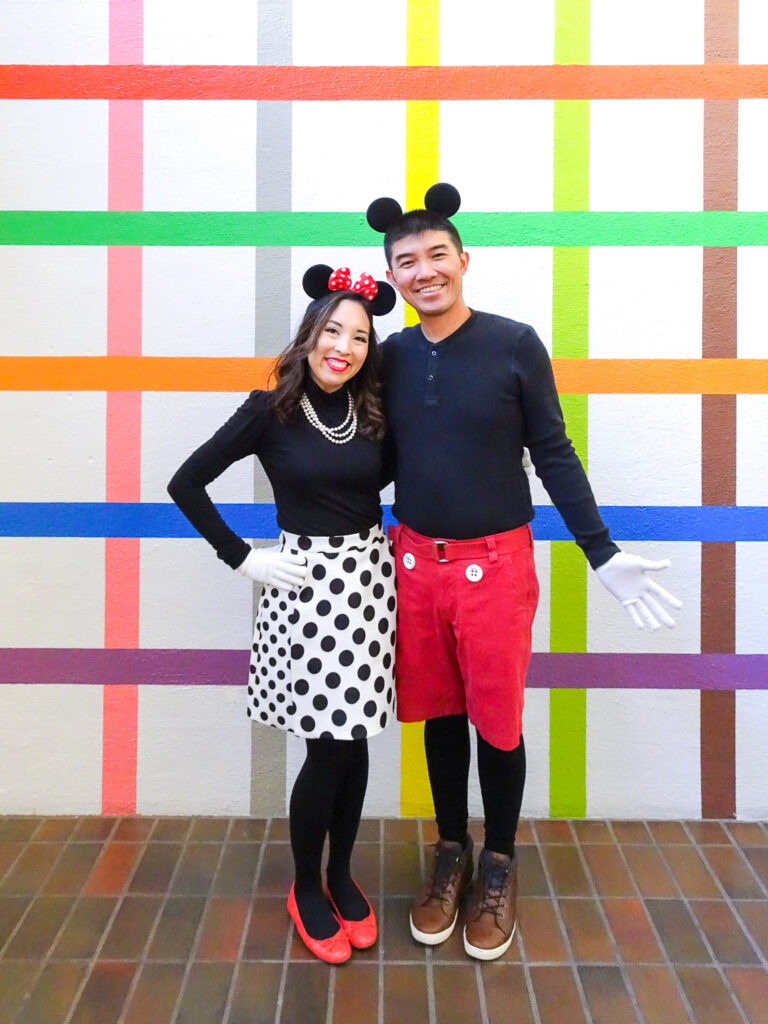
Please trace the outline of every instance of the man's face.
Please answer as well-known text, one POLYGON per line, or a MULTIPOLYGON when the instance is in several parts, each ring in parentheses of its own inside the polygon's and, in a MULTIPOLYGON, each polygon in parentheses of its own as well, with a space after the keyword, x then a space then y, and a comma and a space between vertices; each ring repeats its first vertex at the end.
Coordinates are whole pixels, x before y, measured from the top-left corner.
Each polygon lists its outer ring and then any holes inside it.
POLYGON ((387 278, 406 301, 415 308, 421 319, 449 313, 462 300, 462 280, 470 258, 466 252, 459 253, 448 233, 440 230, 429 230, 420 234, 408 236, 394 243, 392 248, 391 269, 387 271, 387 278))

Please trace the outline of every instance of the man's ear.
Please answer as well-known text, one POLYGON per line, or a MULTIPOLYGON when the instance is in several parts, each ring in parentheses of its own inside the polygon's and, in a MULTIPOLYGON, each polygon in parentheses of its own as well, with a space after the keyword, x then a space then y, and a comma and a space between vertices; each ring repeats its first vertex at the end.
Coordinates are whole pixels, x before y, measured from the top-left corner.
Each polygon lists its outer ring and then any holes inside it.
POLYGON ((462 270, 462 275, 465 274, 468 267, 469 261, 469 254, 467 250, 463 250, 460 255, 460 259, 462 270))
POLYGON ((390 269, 387 269, 386 276, 388 281, 399 293, 399 289, 397 285, 393 275, 390 269))

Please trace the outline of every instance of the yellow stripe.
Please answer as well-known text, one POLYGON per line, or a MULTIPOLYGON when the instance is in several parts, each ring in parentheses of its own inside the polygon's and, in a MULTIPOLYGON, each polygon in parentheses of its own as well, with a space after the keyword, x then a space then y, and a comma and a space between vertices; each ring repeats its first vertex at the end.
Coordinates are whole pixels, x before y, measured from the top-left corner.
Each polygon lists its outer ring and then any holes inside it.
MULTIPOLYGON (((406 158, 405 209, 422 207, 426 190, 439 180, 439 101, 406 101, 406 158)), ((423 725, 418 723, 401 725, 401 815, 433 817, 434 810, 424 754, 423 725)), ((440 43, 439 28, 440 0, 407 0, 407 47, 406 62, 408 66, 440 65, 440 43)), ((405 307, 405 323, 409 326, 418 322, 417 313, 409 306, 405 307)))

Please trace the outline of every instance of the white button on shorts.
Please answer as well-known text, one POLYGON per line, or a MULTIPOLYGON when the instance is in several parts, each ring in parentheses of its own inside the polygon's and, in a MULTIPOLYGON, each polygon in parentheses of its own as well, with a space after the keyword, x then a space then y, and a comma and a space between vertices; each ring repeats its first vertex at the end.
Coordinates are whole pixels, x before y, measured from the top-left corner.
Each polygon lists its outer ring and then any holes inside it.
POLYGON ((414 555, 410 552, 406 552, 403 556, 403 564, 406 569, 413 569, 415 565, 415 559, 414 555))
POLYGON ((468 566, 465 571, 465 575, 470 582, 477 582, 481 580, 483 575, 483 569, 478 565, 473 563, 468 566))

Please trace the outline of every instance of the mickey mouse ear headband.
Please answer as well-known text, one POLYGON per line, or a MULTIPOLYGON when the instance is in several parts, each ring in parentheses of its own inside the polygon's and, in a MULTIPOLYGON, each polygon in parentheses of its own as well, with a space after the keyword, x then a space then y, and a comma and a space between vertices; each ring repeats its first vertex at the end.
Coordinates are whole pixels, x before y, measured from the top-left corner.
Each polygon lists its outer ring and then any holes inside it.
MULTIPOLYGON (((424 204, 426 210, 440 214, 446 218, 453 216, 460 209, 461 199, 458 189, 447 183, 437 183, 429 188, 425 195, 424 204)), ((368 208, 366 215, 369 226, 380 233, 386 233, 403 215, 403 211, 399 203, 394 199, 387 197, 382 197, 372 202, 368 208)))
POLYGON ((395 291, 387 282, 377 281, 369 274, 363 273, 353 285, 349 269, 345 267, 334 270, 329 265, 317 264, 309 268, 305 273, 303 279, 304 292, 313 299, 320 299, 338 290, 356 292, 368 301, 373 315, 381 316, 391 311, 396 301, 395 291))

